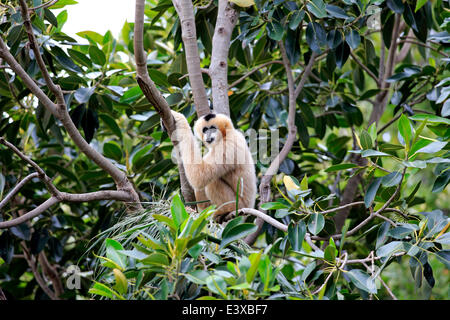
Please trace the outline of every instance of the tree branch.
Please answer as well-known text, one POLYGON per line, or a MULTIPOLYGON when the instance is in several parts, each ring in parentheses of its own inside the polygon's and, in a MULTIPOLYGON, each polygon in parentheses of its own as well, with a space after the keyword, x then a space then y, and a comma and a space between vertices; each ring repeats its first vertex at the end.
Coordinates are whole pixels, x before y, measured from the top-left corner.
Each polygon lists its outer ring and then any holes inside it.
POLYGON ((27 182, 34 178, 38 177, 40 175, 36 172, 35 172, 33 173, 32 173, 27 176, 14 187, 6 196, 0 203, 0 210, 12 199, 27 182))
POLYGON ((358 57, 354 54, 353 50, 350 50, 350 54, 353 59, 361 68, 365 70, 368 75, 372 78, 373 78, 378 88, 380 85, 379 81, 378 79, 369 68, 360 61, 358 57))
MULTIPOLYGON (((296 89, 290 64, 283 42, 279 40, 280 53, 281 51, 283 64, 286 70, 288 86, 289 98, 288 125, 288 135, 285 143, 279 154, 275 158, 272 162, 262 178, 261 179, 259 188, 260 194, 260 204, 264 203, 269 201, 271 196, 270 183, 273 177, 277 172, 281 163, 285 160, 293 145, 296 139, 297 128, 295 124, 296 104, 296 99, 303 88, 315 62, 316 54, 312 54, 299 83, 296 89)), ((245 242, 250 245, 253 244, 260 232, 264 223, 262 219, 258 218, 254 221, 258 228, 256 232, 246 237, 245 242)))
POLYGON ((29 251, 24 241, 21 242, 22 249, 24 253, 24 257, 28 264, 31 269, 31 270, 35 277, 35 279, 38 284, 48 297, 53 300, 59 300, 54 291, 51 290, 47 285, 46 281, 44 280, 37 267, 37 262, 35 258, 29 251))
POLYGON ((218 0, 218 13, 212 43, 211 64, 209 69, 212 85, 212 96, 214 111, 228 116, 230 115, 228 93, 228 54, 230 46, 231 35, 238 18, 238 13, 227 0, 218 0))
POLYGON ((236 86, 248 77, 259 70, 269 65, 274 64, 283 64, 283 62, 278 60, 273 60, 275 61, 269 61, 258 66, 257 66, 251 70, 246 73, 237 80, 235 81, 230 85, 229 85, 228 89, 230 89, 236 86))
POLYGON ((0 36, 0 57, 4 59, 15 73, 21 78, 25 85, 39 100, 64 126, 72 140, 83 153, 111 176, 115 182, 118 190, 128 191, 133 198, 133 202, 137 204, 136 208, 140 208, 138 195, 129 181, 125 173, 118 168, 111 162, 89 145, 72 122, 65 103, 61 88, 53 83, 40 53, 38 44, 33 31, 26 3, 24 0, 20 0, 21 10, 31 47, 35 54, 35 58, 47 85, 50 90, 56 96, 57 104, 52 101, 48 97, 27 73, 11 54, 8 49, 2 38, 0 36))
MULTIPOLYGON (((147 61, 143 43, 144 18, 145 4, 145 0, 136 0, 135 13, 134 38, 134 49, 137 75, 136 80, 148 101, 152 104, 160 116, 165 127, 170 137, 175 129, 176 129, 175 122, 172 115, 171 110, 168 104, 149 76, 147 68, 147 61)), ((187 202, 195 202, 195 197, 194 190, 190 185, 186 177, 184 168, 181 162, 178 165, 180 177, 181 192, 186 203, 187 202)))
POLYGON ((182 38, 184 45, 186 60, 192 92, 197 113, 200 116, 204 115, 210 112, 208 101, 204 84, 200 65, 200 61, 197 42, 197 37, 195 23, 194 8, 191 0, 174 0, 172 1, 180 19, 180 21, 182 32, 182 38))

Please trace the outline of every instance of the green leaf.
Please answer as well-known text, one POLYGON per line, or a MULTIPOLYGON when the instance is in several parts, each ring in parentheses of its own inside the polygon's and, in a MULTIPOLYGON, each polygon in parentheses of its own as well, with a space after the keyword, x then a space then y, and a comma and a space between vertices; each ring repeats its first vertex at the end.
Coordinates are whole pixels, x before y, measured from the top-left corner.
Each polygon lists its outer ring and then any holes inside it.
POLYGON ((127 260, 125 256, 118 251, 124 250, 123 246, 120 243, 113 239, 108 238, 105 242, 106 250, 106 257, 110 259, 116 263, 116 264, 121 267, 117 269, 123 270, 125 269, 127 264, 127 260))
POLYGON ((369 208, 372 204, 375 198, 377 192, 381 184, 382 180, 381 178, 377 178, 369 185, 364 198, 365 206, 367 208, 369 208))
POLYGON ((307 174, 305 174, 300 184, 300 187, 302 191, 304 191, 308 190, 308 181, 307 174))
POLYGON ((121 139, 123 138, 122 131, 114 119, 110 116, 106 114, 99 114, 99 118, 106 124, 113 134, 114 134, 121 139))
POLYGON ((364 157, 373 157, 388 156, 392 156, 386 153, 375 150, 369 149, 361 152, 361 156, 364 157))
POLYGON ((327 35, 327 44, 330 49, 334 49, 342 43, 343 39, 341 32, 338 30, 331 30, 327 35))
POLYGON ((81 64, 89 68, 93 67, 92 66, 92 62, 91 59, 81 52, 73 49, 68 49, 67 51, 72 59, 81 64))
POLYGON ((326 169, 325 168, 325 172, 334 172, 342 170, 344 170, 352 168, 358 167, 358 165, 351 163, 344 163, 342 164, 334 165, 326 169))
POLYGON ((44 15, 47 21, 49 21, 53 26, 57 28, 58 27, 58 23, 57 19, 53 13, 49 9, 45 8, 44 11, 44 15))
POLYGON ((415 11, 416 12, 423 6, 427 3, 427 0, 417 0, 416 4, 415 11))
POLYGON ((300 251, 302 246, 303 241, 306 234, 306 226, 304 222, 300 221, 296 224, 289 224, 288 229, 288 238, 292 248, 295 251, 300 251))
POLYGON ((321 46, 324 46, 326 43, 326 33, 324 29, 319 23, 315 22, 311 22, 307 24, 306 33, 306 40, 311 49, 312 50, 317 53, 321 53, 321 46))
POLYGON ((270 38, 276 41, 280 41, 282 39, 284 32, 284 30, 282 26, 278 21, 274 20, 267 22, 267 26, 266 26, 269 38, 270 38))
POLYGON ((419 168, 423 169, 427 167, 427 165, 426 161, 418 160, 414 161, 411 161, 413 162, 408 161, 404 161, 401 163, 407 167, 410 167, 419 168))
POLYGON ((327 3, 326 8, 326 10, 329 14, 332 17, 340 19, 346 19, 350 18, 350 16, 346 14, 345 10, 340 7, 333 5, 328 5, 327 3))
POLYGON ((143 96, 143 93, 140 87, 138 86, 136 86, 126 91, 120 99, 120 103, 129 104, 133 103, 134 102, 139 98, 143 96))
POLYGON ((423 121, 427 120, 428 123, 432 123, 445 124, 450 125, 450 119, 444 118, 438 116, 426 114, 417 114, 408 118, 411 120, 418 121, 423 121))
POLYGON ((249 257, 249 258, 251 265, 246 274, 246 279, 247 283, 251 283, 253 280, 255 276, 259 266, 260 260, 261 262, 262 253, 261 251, 257 253, 252 253, 249 257))
POLYGON ((400 171, 395 171, 381 178, 381 182, 384 187, 390 187, 395 186, 399 184, 402 178, 402 175, 400 171))
POLYGON ((260 261, 258 269, 259 274, 261 278, 261 281, 264 285, 264 291, 267 291, 272 275, 273 266, 268 256, 264 256, 264 258, 260 261))
POLYGON ((399 120, 398 126, 399 130, 399 131, 405 142, 406 151, 408 152, 410 146, 412 135, 411 123, 409 121, 405 114, 402 114, 399 120))
POLYGON ((121 295, 104 284, 97 282, 96 281, 93 287, 89 289, 89 293, 106 297, 111 299, 115 298, 113 297, 115 296, 122 300, 125 300, 121 295))
POLYGON ((96 46, 90 46, 89 49, 89 54, 93 62, 98 65, 102 66, 106 64, 106 57, 102 50, 101 50, 96 46))
POLYGON ((95 87, 87 87, 89 88, 83 87, 81 87, 75 91, 74 96, 75 98, 80 104, 87 103, 94 92, 95 91, 95 87))
POLYGON ((434 183, 432 190, 433 193, 437 193, 443 191, 449 183, 450 181, 450 170, 446 170, 437 177, 434 183))
POLYGON ((369 149, 371 149, 373 145, 372 143, 372 139, 368 132, 366 130, 362 130, 360 137, 360 141, 361 145, 364 150, 369 149))
POLYGON ((345 35, 345 39, 348 44, 352 50, 356 50, 358 47, 361 41, 361 38, 357 30, 352 29, 345 35))
POLYGON ((415 152, 416 153, 435 153, 443 149, 447 144, 447 142, 445 141, 443 142, 439 141, 435 141, 420 149, 415 152))
POLYGON ((266 210, 286 209, 290 208, 285 204, 280 202, 279 202, 267 202, 261 205, 261 209, 266 210))
POLYGON ((175 93, 170 95, 166 98, 165 98, 169 106, 173 106, 176 105, 183 100, 184 97, 183 94, 179 93, 175 93))
POLYGON ((53 9, 59 9, 64 7, 68 5, 71 5, 78 4, 78 2, 74 0, 60 0, 54 4, 50 7, 48 8, 53 9))
POLYGON ((309 0, 307 4, 308 11, 310 12, 318 18, 320 18, 319 19, 327 17, 326 6, 323 0, 309 0))
POLYGON ((450 99, 449 99, 445 101, 441 110, 441 116, 444 117, 449 117, 450 115, 450 99))
POLYGON ((376 244, 375 248, 377 249, 382 245, 385 243, 388 238, 388 234, 390 227, 390 223, 386 221, 381 225, 381 226, 377 234, 376 244))
POLYGON ((3 193, 5 185, 5 178, 1 172, 0 173, 0 201, 3 197, 3 193))
POLYGON ((374 279, 373 279, 365 272, 361 270, 357 269, 353 269, 346 273, 346 274, 350 279, 351 281, 356 287, 369 293, 375 294, 378 292, 377 291, 374 279))
POLYGON ((415 225, 411 225, 405 224, 396 227, 390 230, 389 233, 390 236, 396 239, 403 239, 407 236, 416 231, 420 228, 419 227, 415 225))
POLYGON ((403 242, 401 241, 393 241, 381 247, 376 250, 376 253, 378 257, 384 257, 389 256, 403 249, 403 242))
POLYGON ((222 239, 220 244, 220 248, 224 248, 225 247, 232 242, 242 238, 250 234, 255 232, 257 230, 257 226, 255 224, 251 223, 242 223, 232 228, 224 235, 222 235, 222 239))
POLYGON ((119 293, 124 294, 127 292, 128 288, 128 284, 127 280, 125 276, 121 271, 117 269, 113 269, 113 271, 116 283, 114 287, 119 293))
POLYGON ((387 0, 386 2, 388 7, 393 11, 396 13, 401 14, 403 13, 405 8, 403 3, 402 0, 387 0))
POLYGON ((180 198, 179 194, 176 194, 172 200, 171 208, 171 212, 173 220, 176 226, 179 227, 189 216, 187 212, 186 211, 185 207, 180 198))
POLYGON ((325 224, 325 220, 323 215, 318 213, 312 213, 308 221, 308 229, 313 235, 317 235, 323 228, 325 224))
POLYGON ((150 77, 157 85, 165 87, 170 87, 170 85, 168 81, 167 75, 155 69, 149 69, 149 73, 150 77))
POLYGON ((325 260, 333 264, 335 263, 336 257, 336 248, 330 245, 328 245, 325 250, 324 252, 324 256, 325 260))
POLYGON ((165 266, 169 265, 169 261, 168 257, 164 254, 160 253, 154 253, 141 260, 142 263, 146 265, 158 265, 165 266))
POLYGON ((189 273, 184 275, 188 280, 192 282, 200 285, 204 285, 206 284, 206 280, 210 275, 207 271, 203 270, 194 270, 189 273))
POLYGON ((222 277, 215 275, 211 275, 213 276, 209 276, 206 280, 206 284, 207 286, 212 292, 221 296, 225 299, 229 299, 226 295, 227 289, 227 285, 225 281, 222 277))
POLYGON ((114 141, 112 141, 105 143, 103 146, 103 154, 107 157, 111 159, 113 159, 119 162, 122 158, 123 154, 122 153, 122 149, 118 143, 114 141))
POLYGON ((305 11, 303 10, 299 10, 301 11, 295 11, 292 15, 289 22, 289 28, 292 30, 296 30, 298 26, 303 19, 305 15, 305 11))

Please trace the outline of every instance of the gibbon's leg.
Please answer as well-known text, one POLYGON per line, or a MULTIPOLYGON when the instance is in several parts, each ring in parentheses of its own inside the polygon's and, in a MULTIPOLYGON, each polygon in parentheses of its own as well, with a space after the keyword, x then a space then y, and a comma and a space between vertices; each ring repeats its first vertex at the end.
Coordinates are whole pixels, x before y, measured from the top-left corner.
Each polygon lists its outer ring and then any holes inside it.
POLYGON ((220 222, 227 213, 232 212, 236 210, 236 195, 234 190, 226 183, 222 179, 218 179, 214 181, 207 185, 206 190, 206 194, 211 200, 213 204, 216 204, 216 210, 214 214, 214 219, 219 222, 220 222))
POLYGON ((173 134, 175 139, 179 142, 178 146, 187 177, 191 185, 196 189, 202 189, 212 181, 222 176, 233 169, 233 164, 216 164, 214 159, 202 158, 200 147, 196 144, 195 139, 188 122, 184 116, 178 112, 172 111, 172 113, 176 122, 176 129, 173 134))
POLYGON ((196 189, 195 191, 194 189, 196 201, 203 201, 207 200, 209 202, 197 203, 197 208, 199 212, 205 209, 211 205, 212 204, 206 194, 205 189, 196 189))

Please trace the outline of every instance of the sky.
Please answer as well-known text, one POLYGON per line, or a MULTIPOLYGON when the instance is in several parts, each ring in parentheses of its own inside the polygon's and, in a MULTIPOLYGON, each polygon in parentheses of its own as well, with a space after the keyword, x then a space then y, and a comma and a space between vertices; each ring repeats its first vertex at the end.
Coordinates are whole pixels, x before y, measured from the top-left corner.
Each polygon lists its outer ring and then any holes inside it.
POLYGON ((103 35, 109 30, 117 37, 125 21, 134 22, 135 0, 77 0, 78 4, 66 6, 64 9, 54 10, 55 15, 63 10, 67 10, 68 14, 68 19, 62 31, 78 40, 81 39, 75 35, 77 32, 90 30, 97 32, 103 35))

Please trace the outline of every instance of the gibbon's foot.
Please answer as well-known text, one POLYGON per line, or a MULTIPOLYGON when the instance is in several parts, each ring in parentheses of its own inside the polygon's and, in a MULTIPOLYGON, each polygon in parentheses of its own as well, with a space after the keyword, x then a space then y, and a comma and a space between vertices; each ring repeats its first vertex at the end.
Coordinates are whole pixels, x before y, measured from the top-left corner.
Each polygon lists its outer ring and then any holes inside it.
POLYGON ((230 213, 225 213, 218 215, 214 214, 213 218, 217 223, 222 224, 231 220, 235 218, 236 217, 235 212, 228 212, 230 213))
POLYGON ((190 214, 194 214, 198 213, 197 211, 187 206, 186 205, 185 210, 190 214))

